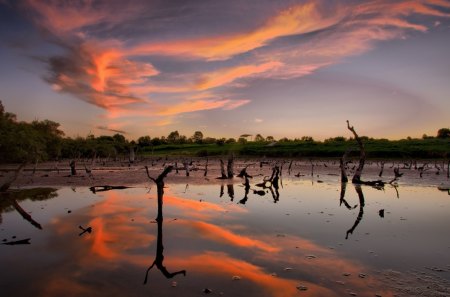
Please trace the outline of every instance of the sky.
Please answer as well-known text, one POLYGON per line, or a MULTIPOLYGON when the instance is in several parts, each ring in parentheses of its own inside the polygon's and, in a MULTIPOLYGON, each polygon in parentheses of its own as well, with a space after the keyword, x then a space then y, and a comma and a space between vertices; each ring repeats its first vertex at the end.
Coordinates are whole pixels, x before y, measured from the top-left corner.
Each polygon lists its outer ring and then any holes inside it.
POLYGON ((174 0, 170 1, 156 0, 0 0, 0 98, 7 111, 17 114, 19 120, 27 121, 48 119, 58 122, 68 137, 122 133, 129 139, 136 139, 140 136, 160 137, 176 130, 189 137, 198 130, 211 137, 238 137, 243 134, 296 138, 311 136, 319 140, 337 136, 352 136, 345 126, 348 119, 359 133, 370 137, 395 139, 436 134, 438 129, 450 127, 450 0, 351 1, 239 0, 174 0))

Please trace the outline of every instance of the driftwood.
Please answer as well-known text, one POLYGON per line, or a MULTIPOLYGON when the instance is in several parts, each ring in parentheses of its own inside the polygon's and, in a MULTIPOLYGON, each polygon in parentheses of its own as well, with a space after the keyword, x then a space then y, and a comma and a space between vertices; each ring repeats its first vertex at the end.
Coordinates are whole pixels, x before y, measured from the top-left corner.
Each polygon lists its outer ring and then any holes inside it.
POLYGON ((30 238, 27 238, 25 239, 20 240, 5 242, 1 244, 5 245, 17 245, 30 244, 30 240, 31 240, 30 238))
MULTIPOLYGON (((273 198, 275 203, 279 200, 279 190, 278 192, 279 186, 279 176, 280 170, 278 166, 274 166, 272 170, 272 174, 270 177, 266 175, 263 179, 263 182, 257 184, 254 186, 260 187, 271 192, 273 198)), ((258 194, 258 191, 254 191, 255 194, 258 194)))
POLYGON ((89 188, 91 192, 95 193, 94 194, 97 192, 101 192, 113 190, 118 190, 130 188, 132 187, 124 186, 117 186, 103 185, 101 186, 93 186, 89 188))
POLYGON ((158 214, 156 220, 158 229, 157 234, 157 244, 156 255, 154 260, 152 264, 146 271, 144 282, 145 285, 147 283, 149 271, 155 266, 159 269, 164 276, 169 279, 179 274, 187 275, 185 270, 183 270, 171 273, 167 269, 163 264, 164 260, 164 256, 163 253, 164 249, 163 242, 163 208, 164 182, 164 178, 173 170, 173 166, 167 166, 164 170, 156 179, 151 177, 148 170, 147 165, 146 168, 147 176, 156 183, 157 187, 158 209, 158 214))

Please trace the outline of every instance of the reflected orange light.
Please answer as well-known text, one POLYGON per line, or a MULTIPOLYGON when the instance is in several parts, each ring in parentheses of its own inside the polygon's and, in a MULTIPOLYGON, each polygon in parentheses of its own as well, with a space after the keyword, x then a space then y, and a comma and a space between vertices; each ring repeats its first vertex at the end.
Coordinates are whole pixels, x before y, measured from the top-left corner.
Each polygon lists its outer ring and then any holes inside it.
POLYGON ((246 236, 238 235, 223 227, 208 223, 199 221, 195 221, 193 222, 186 222, 188 225, 198 231, 200 236, 204 237, 211 240, 218 242, 251 249, 257 249, 261 250, 265 252, 272 253, 278 252, 282 249, 271 245, 259 240, 250 238, 246 236))

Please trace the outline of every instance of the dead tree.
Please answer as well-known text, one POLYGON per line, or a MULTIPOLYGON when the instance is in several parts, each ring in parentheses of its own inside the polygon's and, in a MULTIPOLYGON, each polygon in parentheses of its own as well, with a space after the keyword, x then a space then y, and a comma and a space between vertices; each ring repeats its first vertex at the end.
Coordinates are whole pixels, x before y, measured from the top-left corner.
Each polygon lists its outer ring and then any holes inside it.
POLYGON ((187 178, 189 175, 189 165, 186 159, 185 161, 184 159, 183 163, 187 178))
POLYGON ((293 162, 293 160, 291 160, 288 168, 288 175, 291 175, 291 170, 293 162))
POLYGON ((383 161, 381 161, 381 168, 379 173, 379 177, 382 177, 383 172, 384 168, 384 166, 385 162, 383 161))
POLYGON ((348 181, 347 172, 346 174, 346 169, 347 159, 349 154, 352 150, 351 148, 349 149, 347 149, 344 154, 340 159, 341 178, 341 183, 347 183, 348 181))
POLYGON ((247 170, 247 169, 250 165, 254 165, 252 164, 247 164, 240 172, 237 176, 237 177, 242 178, 251 178, 253 177, 249 175, 246 170, 247 170))
POLYGON ((233 154, 231 154, 228 159, 227 166, 227 175, 228 179, 232 179, 234 175, 234 158, 233 154))
POLYGON ((449 179, 450 177, 450 159, 447 164, 447 179, 449 179))
POLYGON ((14 171, 13 175, 6 179, 0 186, 0 192, 5 192, 9 189, 11 185, 18 177, 23 170, 25 166, 28 163, 24 162, 16 169, 14 171))
POLYGON ((205 166, 204 177, 206 177, 208 172, 208 158, 206 158, 206 162, 205 166))
POLYGON ((75 160, 71 160, 69 164, 71 171, 71 176, 73 176, 77 174, 76 169, 76 162, 75 160))
POLYGON ((226 179, 228 178, 225 170, 225 166, 223 161, 224 160, 220 159, 220 165, 221 173, 221 177, 218 177, 218 179, 226 179))
POLYGON ((174 166, 167 166, 164 170, 156 179, 151 177, 148 170, 147 165, 146 168, 147 175, 150 179, 156 183, 157 187, 158 209, 158 214, 156 220, 158 229, 157 236, 157 246, 155 259, 150 267, 146 271, 144 282, 146 285, 148 278, 148 274, 151 269, 155 266, 159 269, 164 276, 169 279, 179 274, 186 275, 186 271, 182 270, 172 273, 168 271, 166 267, 163 265, 164 259, 163 250, 164 252, 163 239, 163 205, 164 183, 164 179, 172 170, 174 166))
POLYGON ((352 183, 359 184, 361 183, 361 177, 365 162, 366 155, 363 143, 362 141, 356 132, 353 126, 350 126, 348 119, 347 122, 347 127, 353 134, 358 144, 360 152, 360 155, 359 164, 356 170, 352 179, 352 183))

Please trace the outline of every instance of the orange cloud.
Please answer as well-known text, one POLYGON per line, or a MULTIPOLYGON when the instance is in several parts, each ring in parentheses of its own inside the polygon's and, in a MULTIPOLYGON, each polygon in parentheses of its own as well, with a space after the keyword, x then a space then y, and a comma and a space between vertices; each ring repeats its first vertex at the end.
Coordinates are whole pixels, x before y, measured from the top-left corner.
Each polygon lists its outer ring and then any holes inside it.
POLYGON ((283 64, 279 62, 269 62, 264 64, 256 65, 244 65, 226 69, 222 69, 218 71, 206 74, 202 76, 196 86, 196 89, 200 90, 204 90, 221 86, 229 83, 239 78, 246 77, 265 72, 269 70, 283 66, 283 64))
POLYGON ((174 259, 173 265, 179 267, 189 267, 190 270, 200 271, 209 275, 226 275, 230 280, 233 275, 237 275, 241 277, 243 282, 249 281, 259 286, 260 290, 274 297, 287 297, 296 296, 299 292, 296 286, 301 283, 309 288, 307 291, 302 292, 302 296, 340 296, 331 290, 306 281, 296 281, 273 276, 259 267, 245 261, 233 258, 224 253, 218 252, 207 252, 203 254, 185 258, 174 259))
POLYGON ((35 21, 41 26, 53 33, 60 36, 64 36, 70 33, 76 33, 83 35, 81 30, 87 27, 102 24, 109 25, 119 23, 137 14, 141 8, 138 2, 133 5, 122 6, 112 5, 114 3, 101 1, 94 4, 93 1, 86 0, 76 1, 65 1, 51 0, 47 1, 33 0, 25 0, 25 8, 31 11, 35 14, 35 21))
POLYGON ((225 99, 219 100, 214 101, 210 100, 195 100, 186 101, 167 106, 160 107, 155 114, 162 116, 163 115, 171 115, 183 113, 190 112, 205 110, 215 109, 219 108, 230 109, 236 108, 245 104, 249 102, 249 100, 236 100, 225 99))
POLYGON ((269 41, 282 36, 307 33, 323 29, 335 24, 343 17, 343 11, 339 10, 334 11, 333 14, 327 15, 322 14, 316 2, 311 1, 307 3, 294 6, 278 14, 270 19, 261 27, 246 33, 231 34, 227 36, 211 37, 199 39, 175 41, 171 42, 142 44, 131 49, 129 54, 138 55, 148 55, 150 54, 192 56, 204 58, 208 60, 218 60, 227 59, 238 54, 244 53, 266 45, 269 41))
POLYGON ((222 227, 212 224, 204 222, 198 221, 186 223, 199 232, 199 235, 214 241, 233 245, 235 246, 261 250, 265 252, 272 253, 279 252, 280 248, 270 245, 262 241, 254 239, 244 236, 238 235, 222 227))

